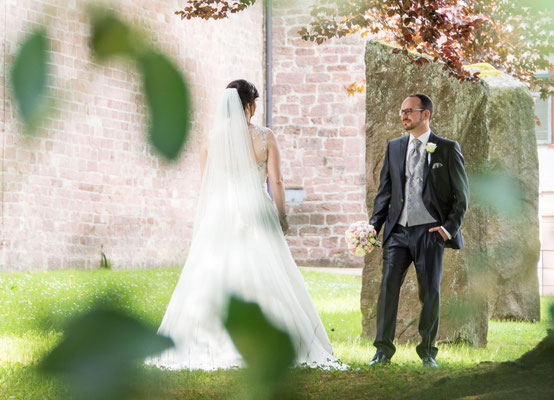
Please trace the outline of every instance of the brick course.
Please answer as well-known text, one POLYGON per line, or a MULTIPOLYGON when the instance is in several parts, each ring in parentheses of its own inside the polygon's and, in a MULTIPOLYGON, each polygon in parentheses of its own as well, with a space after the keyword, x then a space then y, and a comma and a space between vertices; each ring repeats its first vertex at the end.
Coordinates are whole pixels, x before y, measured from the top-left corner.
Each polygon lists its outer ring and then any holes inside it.
MULTIPOLYGON (((186 74, 194 99, 194 123, 187 149, 176 164, 168 164, 153 155, 145 139, 146 110, 138 76, 133 66, 113 61, 101 66, 91 60, 87 45, 89 30, 84 1, 44 0, 5 0, 0 7, 0 20, 9 22, 0 34, 6 58, 0 65, 2 179, 1 183, 0 270, 72 268, 97 268, 100 264, 102 250, 115 268, 139 268, 183 264, 190 244, 199 185, 197 150, 200 138, 208 129, 221 91, 230 80, 242 77, 255 83, 261 94, 254 123, 262 124, 264 111, 264 46, 262 3, 222 21, 181 20, 172 13, 183 5, 181 1, 125 0, 110 3, 125 19, 141 27, 156 47, 168 53, 186 74), (55 98, 55 110, 36 137, 25 137, 4 84, 11 60, 19 44, 37 23, 46 23, 52 43, 52 73, 51 92, 55 98)), ((367 218, 365 204, 365 122, 363 96, 347 97, 345 87, 364 76, 364 43, 358 36, 329 41, 320 46, 300 40, 296 32, 310 20, 308 8, 275 5, 273 12, 273 98, 272 121, 282 152, 283 171, 287 187, 301 187, 304 191, 304 202, 289 204, 291 228, 287 239, 294 257, 300 265, 338 265, 361 266, 363 260, 347 253, 343 237, 344 231, 351 222, 367 218)))
MULTIPOLYGON (((1 67, 2 183, 0 254, 0 270, 71 268, 97 268, 102 250, 114 267, 142 267, 183 264, 190 243, 199 185, 197 149, 201 134, 207 131, 221 91, 230 80, 241 77, 253 81, 260 89, 264 86, 263 63, 264 45, 262 8, 259 4, 245 12, 223 21, 182 21, 172 13, 183 5, 181 1, 112 1, 111 5, 127 20, 144 30, 155 46, 170 55, 188 79, 194 99, 195 117, 187 150, 176 164, 167 164, 152 153, 145 139, 145 108, 138 75, 132 66, 117 62, 99 65, 91 61, 87 45, 89 30, 84 1, 46 0, 4 0, 0 6, 0 20, 9 22, 1 32, 4 52, 7 56, 1 67), (52 69, 51 92, 55 99, 55 110, 35 138, 24 137, 4 83, 16 49, 33 27, 44 22, 47 26, 52 45, 52 69)), ((254 121, 262 124, 263 93, 261 89, 260 114, 254 121)))
POLYGON ((305 195, 303 203, 290 203, 291 228, 287 239, 294 257, 299 265, 336 265, 363 266, 363 259, 351 255, 347 252, 343 234, 350 223, 367 218, 365 203, 365 119, 364 96, 347 97, 346 87, 353 82, 364 78, 364 41, 358 36, 329 41, 320 46, 300 39, 297 33, 309 20, 309 9, 305 7, 292 8, 285 6, 276 6, 273 11, 273 115, 273 127, 284 155, 282 163, 286 186, 302 187, 305 195))

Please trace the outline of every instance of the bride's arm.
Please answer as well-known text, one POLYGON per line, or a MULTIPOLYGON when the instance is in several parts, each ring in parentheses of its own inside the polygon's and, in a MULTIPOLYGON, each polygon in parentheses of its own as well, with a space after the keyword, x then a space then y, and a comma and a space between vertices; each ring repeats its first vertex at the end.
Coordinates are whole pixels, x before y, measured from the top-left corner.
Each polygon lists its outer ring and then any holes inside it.
POLYGON ((267 160, 268 172, 268 176, 274 201, 277 209, 280 222, 285 232, 288 228, 288 223, 286 219, 284 182, 280 167, 280 154, 276 138, 272 131, 267 132, 267 146, 268 156, 267 160))

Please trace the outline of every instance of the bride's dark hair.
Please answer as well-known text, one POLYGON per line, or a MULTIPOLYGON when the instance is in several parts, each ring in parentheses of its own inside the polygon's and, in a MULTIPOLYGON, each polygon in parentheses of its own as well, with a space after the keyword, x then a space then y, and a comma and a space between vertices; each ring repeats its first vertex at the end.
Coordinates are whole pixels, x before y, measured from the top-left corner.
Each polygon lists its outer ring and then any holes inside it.
POLYGON ((235 80, 231 82, 227 86, 227 88, 236 88, 242 103, 244 109, 247 104, 252 104, 259 95, 258 91, 253 84, 243 79, 238 79, 240 80, 235 80))

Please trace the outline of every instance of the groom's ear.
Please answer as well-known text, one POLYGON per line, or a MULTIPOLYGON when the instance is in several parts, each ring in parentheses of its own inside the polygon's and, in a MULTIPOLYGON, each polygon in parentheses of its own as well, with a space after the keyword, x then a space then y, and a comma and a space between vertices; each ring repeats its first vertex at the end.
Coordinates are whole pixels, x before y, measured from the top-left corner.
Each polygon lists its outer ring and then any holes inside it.
POLYGON ((431 114, 430 110, 427 110, 427 109, 423 111, 423 113, 425 116, 425 118, 430 120, 431 118, 431 114))

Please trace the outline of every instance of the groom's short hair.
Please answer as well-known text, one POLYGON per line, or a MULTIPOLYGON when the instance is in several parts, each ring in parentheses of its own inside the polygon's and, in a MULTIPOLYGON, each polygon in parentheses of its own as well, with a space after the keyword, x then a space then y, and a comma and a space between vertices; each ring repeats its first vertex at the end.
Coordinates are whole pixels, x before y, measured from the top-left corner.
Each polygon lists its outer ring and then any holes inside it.
POLYGON ((416 97, 420 100, 421 106, 422 109, 431 111, 430 112, 430 116, 429 118, 430 120, 433 114, 434 108, 433 102, 430 97, 424 94, 419 93, 415 93, 408 96, 410 98, 416 97))

